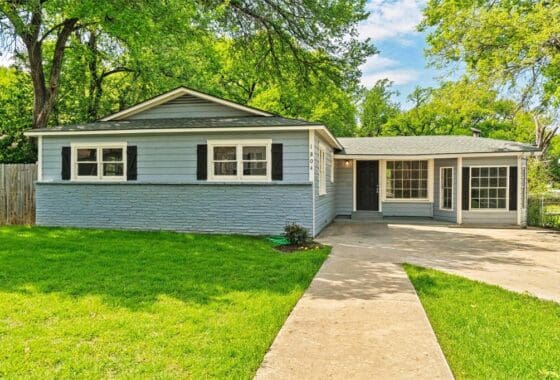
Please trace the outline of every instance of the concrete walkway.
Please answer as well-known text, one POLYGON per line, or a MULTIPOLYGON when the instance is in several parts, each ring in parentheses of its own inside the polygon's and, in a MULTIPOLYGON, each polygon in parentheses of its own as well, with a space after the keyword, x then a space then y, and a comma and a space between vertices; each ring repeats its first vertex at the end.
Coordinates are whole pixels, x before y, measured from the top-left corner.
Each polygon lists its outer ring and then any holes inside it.
POLYGON ((406 274, 398 264, 377 261, 367 250, 352 249, 334 243, 332 253, 316 276, 311 285, 294 309, 272 345, 256 375, 257 379, 449 379, 453 376, 450 370, 419 300, 406 274))

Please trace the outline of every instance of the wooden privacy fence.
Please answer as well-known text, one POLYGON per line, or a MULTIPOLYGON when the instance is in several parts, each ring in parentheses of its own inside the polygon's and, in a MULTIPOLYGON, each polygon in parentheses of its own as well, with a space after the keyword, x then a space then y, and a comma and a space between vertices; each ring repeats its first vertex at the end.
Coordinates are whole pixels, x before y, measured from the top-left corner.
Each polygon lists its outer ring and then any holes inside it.
POLYGON ((37 177, 37 168, 36 164, 0 164, 0 225, 7 224, 34 224, 35 220, 35 193, 34 182, 37 177))

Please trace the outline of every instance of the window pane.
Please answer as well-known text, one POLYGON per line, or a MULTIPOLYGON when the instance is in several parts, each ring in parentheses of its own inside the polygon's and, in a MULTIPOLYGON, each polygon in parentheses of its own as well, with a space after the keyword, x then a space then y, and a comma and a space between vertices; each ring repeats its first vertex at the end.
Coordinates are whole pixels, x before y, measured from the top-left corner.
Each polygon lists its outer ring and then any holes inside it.
POLYGON ((236 160, 236 147, 214 147, 214 160, 221 161, 221 160, 228 161, 236 160))
POLYGON ((243 160, 266 160, 266 147, 262 146, 253 147, 247 146, 248 147, 243 147, 243 160))
POLYGON ((408 199, 427 198, 427 161, 388 161, 387 164, 387 198, 408 199))
MULTIPOLYGON (((489 167, 484 168, 479 168, 481 177, 482 178, 478 179, 473 177, 471 180, 472 193, 471 194, 471 208, 479 208, 490 209, 505 208, 505 200, 507 189, 507 178, 500 175, 507 175, 507 168, 489 167)), ((473 168, 473 175, 476 168, 473 168)))
POLYGON ((97 176, 97 164, 95 163, 79 163, 78 166, 78 176, 97 176))
POLYGON ((237 162, 215 162, 214 165, 215 175, 218 176, 230 176, 237 175, 237 162))
POLYGON ((77 161, 96 161, 97 159, 97 149, 78 149, 77 152, 77 161))
POLYGON ((124 176, 123 165, 122 163, 105 163, 103 166, 103 176, 124 176))
POLYGON ((265 162, 244 162, 243 165, 243 175, 248 176, 266 176, 267 172, 266 173, 267 163, 265 162))
POLYGON ((123 160, 123 149, 119 148, 112 148, 110 149, 103 149, 103 161, 109 162, 112 161, 122 162, 123 160))

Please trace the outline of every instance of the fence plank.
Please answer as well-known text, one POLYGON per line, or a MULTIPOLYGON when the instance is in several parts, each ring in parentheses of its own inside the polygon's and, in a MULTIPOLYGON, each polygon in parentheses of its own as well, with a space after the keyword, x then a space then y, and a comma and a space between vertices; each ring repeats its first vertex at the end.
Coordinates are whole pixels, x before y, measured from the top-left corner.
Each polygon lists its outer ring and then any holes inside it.
POLYGON ((0 225, 5 224, 34 224, 35 220, 35 190, 34 183, 37 177, 37 166, 34 164, 0 164, 0 225))

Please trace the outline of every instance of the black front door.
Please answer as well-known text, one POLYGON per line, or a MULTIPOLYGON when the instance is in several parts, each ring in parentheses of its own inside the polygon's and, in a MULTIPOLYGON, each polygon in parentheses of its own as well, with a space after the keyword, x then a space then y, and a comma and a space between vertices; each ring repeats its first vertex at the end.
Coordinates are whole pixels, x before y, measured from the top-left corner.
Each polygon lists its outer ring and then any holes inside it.
POLYGON ((356 204, 357 210, 365 210, 378 211, 379 198, 378 189, 379 166, 378 161, 357 161, 356 174, 356 204))

